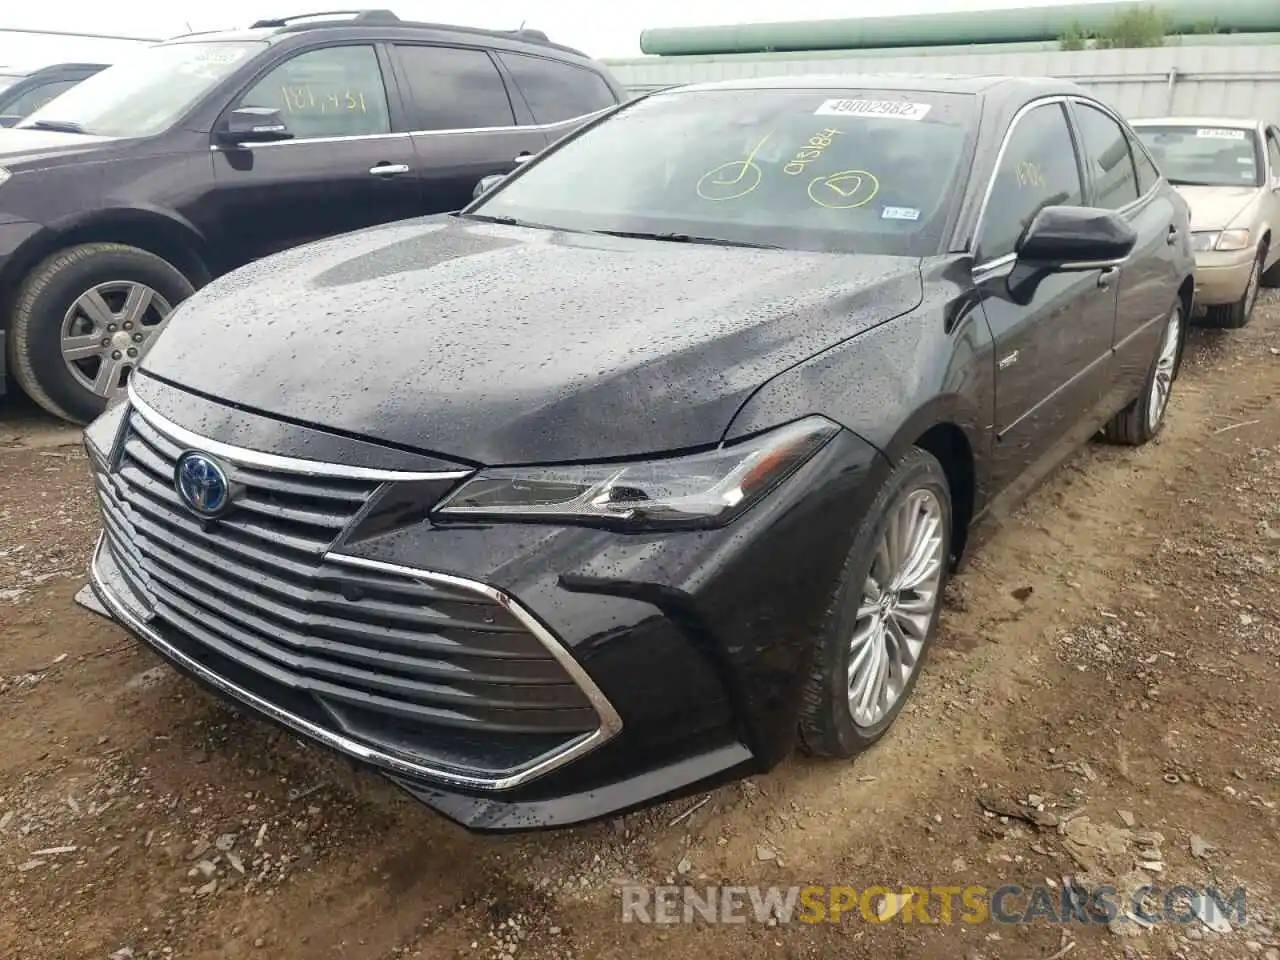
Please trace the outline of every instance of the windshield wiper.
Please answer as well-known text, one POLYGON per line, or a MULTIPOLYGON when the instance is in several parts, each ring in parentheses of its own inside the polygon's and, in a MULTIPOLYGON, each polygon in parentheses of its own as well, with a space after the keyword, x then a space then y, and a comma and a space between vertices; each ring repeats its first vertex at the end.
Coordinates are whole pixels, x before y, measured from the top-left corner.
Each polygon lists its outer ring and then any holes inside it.
POLYGON ((780 245, 746 241, 732 240, 721 238, 705 237, 673 232, 654 233, 650 232, 631 231, 597 230, 592 233, 625 238, 642 239, 649 239, 669 242, 764 249, 783 249, 780 245))
POLYGON ((1214 184, 1201 181, 1188 180, 1177 178, 1166 177, 1167 181, 1172 185, 1177 186, 1208 186, 1208 187, 1224 185, 1225 184, 1214 184))
POLYGON ((497 216, 473 213, 471 214, 455 214, 458 218, 511 226, 538 227, 539 225, 520 220, 516 218, 508 216, 497 216))
POLYGON ((82 134, 86 133, 80 124, 70 121, 37 119, 23 124, 24 129, 37 129, 82 134))

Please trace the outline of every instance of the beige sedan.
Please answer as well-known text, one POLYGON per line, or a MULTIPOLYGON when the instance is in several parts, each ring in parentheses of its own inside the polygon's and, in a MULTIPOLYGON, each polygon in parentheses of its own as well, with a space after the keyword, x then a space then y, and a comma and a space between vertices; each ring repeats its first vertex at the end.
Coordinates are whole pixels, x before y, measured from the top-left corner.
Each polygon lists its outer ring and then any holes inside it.
POLYGON ((1162 173, 1182 194, 1190 205, 1192 238, 1196 259, 1196 304, 1207 308, 1210 321, 1226 327, 1242 327, 1249 321, 1260 285, 1280 286, 1280 127, 1257 120, 1180 117, 1137 120, 1131 124, 1151 153, 1162 173))

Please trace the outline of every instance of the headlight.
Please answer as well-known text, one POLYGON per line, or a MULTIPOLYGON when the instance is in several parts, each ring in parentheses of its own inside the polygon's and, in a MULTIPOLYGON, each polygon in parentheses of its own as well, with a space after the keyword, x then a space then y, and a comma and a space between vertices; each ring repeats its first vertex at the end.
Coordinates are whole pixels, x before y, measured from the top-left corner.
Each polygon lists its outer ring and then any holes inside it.
POLYGON ((572 521, 630 528, 716 527, 727 523, 745 511, 818 451, 841 428, 824 417, 814 416, 713 451, 688 456, 638 462, 564 466, 499 468, 483 471, 443 501, 434 511, 441 519, 488 518, 501 520, 572 521))
POLYGON ((1251 237, 1249 229, 1233 229, 1221 231, 1214 248, 1219 251, 1241 251, 1251 248, 1251 237))
POLYGON ((1191 243, 1193 251, 1200 252, 1213 250, 1220 234, 1216 232, 1194 232, 1191 236, 1191 243))

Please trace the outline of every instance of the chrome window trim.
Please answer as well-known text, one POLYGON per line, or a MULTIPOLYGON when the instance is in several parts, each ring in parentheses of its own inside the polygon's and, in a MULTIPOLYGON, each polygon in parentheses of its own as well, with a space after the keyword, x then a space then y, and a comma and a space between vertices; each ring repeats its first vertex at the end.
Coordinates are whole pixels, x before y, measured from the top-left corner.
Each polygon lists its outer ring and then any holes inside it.
POLYGON ((616 108, 620 104, 614 104, 596 111, 552 123, 430 130, 392 131, 387 133, 298 138, 260 143, 239 144, 234 148, 215 143, 209 148, 216 153, 234 149, 252 149, 273 148, 304 144, 327 143, 469 134, 532 132, 546 132, 572 124, 582 123, 616 108))
POLYGON ((601 723, 594 732, 574 740, 519 772, 500 777, 476 777, 409 761, 313 723, 239 686, 169 644, 157 631, 136 616, 107 588, 98 563, 106 542, 106 532, 101 532, 89 567, 96 594, 114 618, 181 667, 227 695, 257 709, 270 718, 329 747, 395 774, 464 787, 496 791, 508 790, 535 779, 599 747, 618 733, 623 723, 611 704, 574 658, 536 618, 506 593, 478 581, 335 554, 325 554, 325 559, 344 564, 406 575, 430 582, 434 581, 478 593, 501 604, 526 627, 570 674, 594 706, 601 723))
MULTIPOLYGON (((1060 94, 1043 97, 1025 104, 1016 112, 1010 122, 1000 146, 995 163, 985 189, 972 234, 970 250, 975 251, 994 187, 994 182, 999 173, 1009 142, 1019 122, 1036 108, 1052 104, 1080 104, 1098 109, 1118 123, 1124 131, 1128 125, 1117 114, 1100 101, 1074 94, 1060 94)), ((1015 254, 1007 254, 975 266, 973 272, 985 272, 996 268, 1008 260, 1017 258, 1015 254)), ((1114 212, 1120 214, 1126 213, 1140 205, 1159 187, 1161 177, 1144 194, 1114 212)), ((1136 140, 1145 153, 1145 147, 1133 132, 1136 140)), ((1160 170, 1153 162, 1155 169, 1160 170)))
POLYGON ((472 474, 472 470, 418 472, 359 467, 302 459, 246 449, 204 437, 169 420, 139 397, 130 378, 128 385, 128 401, 131 407, 156 430, 176 443, 226 460, 234 464, 270 472, 286 472, 312 477, 358 480, 377 482, 452 480, 461 479, 472 474))
MULTIPOLYGON (((1099 101, 1075 95, 1071 97, 1071 102, 1095 109, 1109 117, 1118 124, 1122 132, 1126 134, 1125 139, 1131 150, 1133 145, 1137 144, 1149 161, 1154 169, 1159 173, 1159 169, 1138 136, 1136 130, 1132 130, 1120 115, 1099 101), (1133 132, 1133 137, 1128 136, 1127 132, 1133 132)), ((1157 190, 1162 174, 1151 187, 1132 201, 1122 207, 1116 209, 1115 213, 1125 213, 1137 207, 1157 190)), ((1137 182, 1137 172, 1135 163, 1135 185, 1137 182)))

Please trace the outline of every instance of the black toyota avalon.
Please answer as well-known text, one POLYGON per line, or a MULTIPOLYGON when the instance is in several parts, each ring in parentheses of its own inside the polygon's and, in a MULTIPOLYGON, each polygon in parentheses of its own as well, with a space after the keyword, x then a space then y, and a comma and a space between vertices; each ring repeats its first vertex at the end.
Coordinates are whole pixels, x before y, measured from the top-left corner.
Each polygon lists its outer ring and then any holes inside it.
POLYGON ((836 77, 704 85, 657 93, 623 105, 493 185, 463 212, 377 227, 282 253, 222 277, 180 305, 131 380, 128 395, 85 431, 105 524, 82 602, 118 621, 179 668, 237 703, 379 771, 441 813, 475 830, 503 831, 583 822, 771 768, 798 744, 819 755, 846 759, 880 739, 902 710, 936 634, 943 587, 977 521, 997 515, 1099 429, 1114 442, 1144 444, 1160 431, 1178 365, 1193 280, 1186 211, 1125 122, 1077 87, 1043 79, 836 77))

